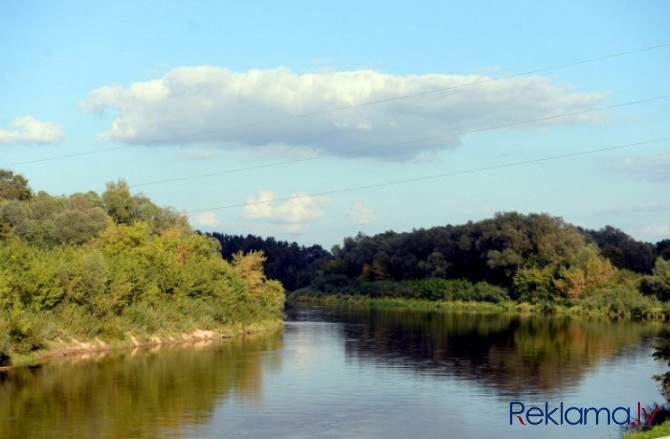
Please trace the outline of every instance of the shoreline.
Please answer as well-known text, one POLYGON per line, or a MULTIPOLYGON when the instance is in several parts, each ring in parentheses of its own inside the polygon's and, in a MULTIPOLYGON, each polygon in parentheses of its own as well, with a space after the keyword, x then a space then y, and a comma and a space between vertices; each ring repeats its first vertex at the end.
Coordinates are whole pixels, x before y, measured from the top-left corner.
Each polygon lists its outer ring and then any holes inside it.
POLYGON ((164 346, 193 345, 203 342, 210 342, 218 340, 230 340, 244 337, 249 335, 280 330, 285 324, 284 319, 258 322, 244 326, 233 326, 217 331, 199 329, 189 333, 183 332, 159 336, 155 335, 149 336, 144 335, 136 336, 128 332, 126 339, 105 342, 98 337, 92 340, 80 341, 73 337, 69 343, 62 340, 55 340, 48 342, 50 346, 46 349, 33 352, 23 355, 10 356, 12 362, 16 361, 18 363, 0 367, 0 373, 6 372, 12 369, 23 367, 32 367, 39 366, 51 360, 70 358, 114 351, 157 348, 164 346))
POLYGON ((601 307, 587 308, 579 304, 570 306, 563 304, 550 304, 509 301, 500 302, 444 300, 432 301, 433 300, 387 297, 374 298, 363 296, 351 296, 332 294, 325 294, 320 296, 304 295, 287 295, 287 303, 291 304, 308 303, 327 305, 350 305, 405 310, 430 311, 451 311, 502 314, 506 313, 515 314, 534 314, 596 319, 619 320, 633 320, 662 322, 667 321, 667 316, 664 310, 657 310, 642 315, 622 314, 615 314, 601 307))

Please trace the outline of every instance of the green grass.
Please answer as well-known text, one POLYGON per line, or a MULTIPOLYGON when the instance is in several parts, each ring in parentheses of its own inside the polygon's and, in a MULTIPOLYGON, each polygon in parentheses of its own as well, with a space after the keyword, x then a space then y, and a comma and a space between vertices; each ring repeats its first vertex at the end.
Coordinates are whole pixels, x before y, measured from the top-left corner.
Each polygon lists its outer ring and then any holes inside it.
POLYGON ((659 438, 667 436, 670 436, 670 419, 661 424, 653 427, 652 429, 646 431, 635 433, 627 434, 623 436, 623 439, 648 439, 659 438))
POLYGON ((359 295, 355 296, 343 294, 301 294, 297 292, 286 297, 289 302, 296 302, 341 305, 350 305, 411 310, 446 310, 494 313, 518 313, 522 314, 531 313, 559 315, 564 315, 594 319, 611 319, 666 320, 666 313, 633 314, 629 313, 612 313, 608 307, 596 306, 586 307, 579 304, 541 303, 532 303, 507 300, 494 303, 486 301, 437 300, 389 297, 373 298, 359 295))
MULTIPOLYGON (((38 334, 38 338, 44 341, 38 348, 33 348, 19 344, 5 343, 3 362, 0 367, 21 367, 38 365, 48 358, 61 356, 82 354, 113 349, 131 349, 136 347, 136 343, 146 346, 156 343, 157 339, 166 344, 196 342, 205 335, 184 339, 183 334, 190 335, 197 331, 206 330, 211 331, 214 338, 230 338, 239 337, 254 333, 271 332, 283 327, 284 321, 278 318, 260 318, 254 321, 209 325, 202 319, 179 321, 168 330, 165 328, 147 327, 143 324, 134 325, 130 322, 118 320, 113 325, 118 333, 118 337, 113 336, 108 333, 70 332, 68 327, 60 327, 57 334, 38 334), (21 346, 20 352, 11 349, 21 346)), ((146 317, 143 313, 140 317, 146 317)), ((158 315, 153 317, 162 317, 158 315)))
POLYGON ((533 305, 525 304, 519 304, 513 301, 509 301, 498 303, 471 301, 437 301, 422 299, 388 298, 372 298, 357 296, 333 296, 326 295, 318 298, 311 296, 294 296, 288 299, 289 302, 313 303, 333 305, 349 305, 401 310, 411 310, 434 311, 445 310, 478 312, 483 313, 504 313, 513 312, 523 313, 535 311, 533 305))

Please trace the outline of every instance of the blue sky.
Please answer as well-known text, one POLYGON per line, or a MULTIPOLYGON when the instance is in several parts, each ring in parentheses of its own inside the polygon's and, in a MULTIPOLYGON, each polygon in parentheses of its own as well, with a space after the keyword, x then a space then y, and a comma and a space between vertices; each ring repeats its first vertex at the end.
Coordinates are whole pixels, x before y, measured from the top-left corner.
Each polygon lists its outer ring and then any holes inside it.
POLYGON ((106 182, 125 179, 133 190, 188 214, 192 225, 202 230, 270 236, 329 247, 360 231, 369 234, 475 221, 500 211, 545 212, 590 229, 610 224, 646 242, 670 238, 670 140, 670 100, 670 3, 665 1, 349 2, 311 2, 157 2, 8 1, 0 3, 0 166, 27 176, 33 188, 55 194, 104 189, 106 182), (621 148, 524 164, 519 163, 627 145, 621 148), (389 184, 441 175, 445 177, 389 184))

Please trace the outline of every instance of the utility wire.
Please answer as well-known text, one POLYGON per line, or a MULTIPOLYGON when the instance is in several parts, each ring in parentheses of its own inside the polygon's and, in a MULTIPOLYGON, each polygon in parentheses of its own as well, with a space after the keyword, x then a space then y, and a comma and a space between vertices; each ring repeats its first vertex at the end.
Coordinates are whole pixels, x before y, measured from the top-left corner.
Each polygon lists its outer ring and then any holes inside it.
POLYGON ((535 159, 520 161, 488 166, 421 177, 397 180, 352 187, 337 189, 316 193, 277 198, 265 201, 258 201, 187 211, 186 214, 196 213, 214 210, 219 210, 265 204, 269 204, 279 201, 285 201, 357 191, 402 184, 469 174, 543 162, 580 156, 593 154, 627 148, 670 140, 670 136, 662 138, 608 147, 550 156, 535 159))
POLYGON ((130 185, 131 188, 195 179, 213 176, 267 168, 316 160, 326 158, 359 153, 388 148, 412 144, 439 140, 469 134, 499 129, 569 117, 594 112, 644 103, 657 100, 670 98, 670 95, 663 95, 649 98, 648 98, 573 112, 531 119, 485 127, 459 131, 437 136, 410 140, 375 146, 364 148, 360 148, 347 150, 342 153, 327 153, 305 158, 283 161, 274 162, 213 172, 153 181, 130 185))
POLYGON ((1 165, 0 166, 4 168, 21 165, 43 162, 62 159, 75 157, 95 154, 129 148, 134 145, 126 145, 122 146, 108 148, 90 151, 53 156, 40 159, 35 159, 27 161, 10 163, 1 165))
MULTIPOLYGON (((203 136, 280 123, 296 120, 304 118, 386 103, 431 94, 444 92, 499 81, 520 77, 603 60, 630 55, 663 48, 670 47, 670 42, 656 45, 585 59, 532 70, 520 73, 502 76, 503 77, 485 79, 455 86, 428 90, 420 92, 376 100, 313 112, 307 112, 296 115, 228 127, 220 129, 174 137, 171 142, 186 140, 203 136)), ((1 164, 0 167, 8 167, 95 154, 124 149, 137 145, 131 144, 122 146, 62 155, 11 163, 1 164)))
MULTIPOLYGON (((370 189, 423 181, 495 170, 543 162, 587 155, 661 142, 670 140, 670 136, 656 139, 637 142, 614 146, 543 157, 535 159, 505 163, 501 164, 444 173, 427 176, 404 179, 338 189, 308 194, 276 198, 271 200, 249 202, 194 210, 183 212, 189 214, 215 210, 220 210, 266 204, 271 204, 275 202, 295 200, 327 195, 331 195, 370 189)), ((47 232, 36 230, 34 231, 0 233, 0 236, 5 235, 36 235, 44 234, 47 232)))
POLYGON ((601 56, 552 66, 504 76, 496 78, 490 78, 471 82, 454 86, 432 89, 414 93, 374 100, 369 101, 357 104, 346 105, 318 111, 302 113, 296 115, 228 127, 195 134, 180 136, 170 140, 183 140, 196 137, 222 133, 244 129, 292 121, 308 117, 322 115, 391 102, 432 94, 445 92, 473 86, 525 76, 572 66, 599 61, 612 58, 619 57, 670 46, 670 42, 659 45, 601 56))

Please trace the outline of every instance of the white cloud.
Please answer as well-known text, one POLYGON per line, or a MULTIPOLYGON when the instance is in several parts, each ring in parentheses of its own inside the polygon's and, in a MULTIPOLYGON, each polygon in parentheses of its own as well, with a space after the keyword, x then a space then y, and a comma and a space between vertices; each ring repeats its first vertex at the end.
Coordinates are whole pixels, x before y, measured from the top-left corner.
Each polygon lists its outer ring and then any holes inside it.
POLYGON ((29 144, 48 143, 59 141, 63 139, 64 135, 64 131, 61 125, 53 122, 42 122, 31 116, 16 117, 11 125, 16 129, 9 131, 0 129, 0 144, 7 143, 29 144))
POLYGON ((304 230, 305 226, 304 224, 300 223, 288 223, 290 224, 286 224, 283 226, 283 230, 289 233, 300 233, 304 230))
POLYGON ((204 211, 206 212, 201 212, 194 215, 190 217, 191 221, 195 226, 208 227, 214 227, 222 225, 222 222, 218 218, 214 212, 210 211, 204 211))
POLYGON ((373 210, 364 207, 361 202, 355 202, 349 215, 352 223, 357 224, 370 224, 375 222, 376 218, 373 210))
MULTIPOLYGON (((430 74, 399 76, 368 70, 346 71, 322 71, 298 75, 285 68, 240 73, 214 66, 173 68, 159 79, 122 86, 107 86, 93 90, 81 104, 85 111, 102 112, 111 109, 115 114, 109 130, 99 135, 100 139, 139 144, 215 144, 226 148, 259 147, 282 145, 288 148, 305 148, 328 154, 345 155, 351 150, 369 149, 353 155, 392 159, 409 159, 424 153, 458 146, 461 135, 434 140, 373 149, 373 147, 432 137, 590 109, 604 101, 606 95, 598 92, 577 93, 540 75, 494 80, 487 76, 430 74), (432 90, 449 88, 446 92, 433 93, 432 90), (365 105, 372 101, 386 101, 376 105, 365 105), (416 96, 399 99, 406 95, 416 96)), ((603 111, 547 120, 522 127, 604 122, 608 117, 603 111)))
POLYGON ((666 223, 654 223, 646 225, 643 229, 644 235, 655 237, 666 237, 670 235, 670 224, 666 223))
POLYGON ((642 155, 634 157, 628 157, 617 162, 611 163, 608 167, 617 172, 617 175, 627 175, 632 177, 644 179, 653 182, 659 182, 661 183, 670 181, 670 152, 642 155))
POLYGON ((322 217, 323 213, 322 209, 330 205, 331 201, 329 197, 321 196, 310 196, 304 193, 293 193, 284 203, 273 206, 276 196, 272 191, 259 191, 258 198, 248 197, 244 206, 241 214, 243 218, 252 219, 265 219, 275 222, 284 223, 284 227, 287 231, 296 233, 303 230, 306 221, 317 219, 322 217))

